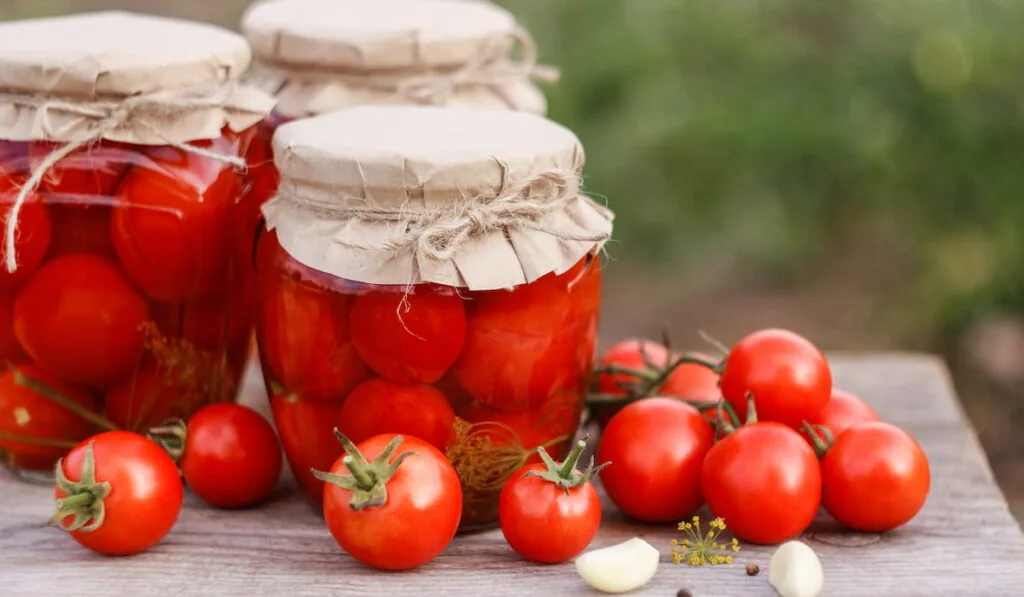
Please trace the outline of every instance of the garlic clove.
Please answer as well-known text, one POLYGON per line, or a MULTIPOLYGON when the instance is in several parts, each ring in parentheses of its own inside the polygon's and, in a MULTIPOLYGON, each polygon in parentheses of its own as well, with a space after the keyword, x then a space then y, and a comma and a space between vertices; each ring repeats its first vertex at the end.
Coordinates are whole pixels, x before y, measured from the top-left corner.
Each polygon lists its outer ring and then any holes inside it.
POLYGON ((816 597, 821 593, 824 582, 824 575, 822 565, 818 557, 811 547, 800 541, 793 540, 785 543, 778 547, 771 557, 769 564, 769 582, 781 597, 816 597))
POLYGON ((661 558, 657 549, 642 539, 636 537, 622 543, 584 553, 574 561, 578 574, 592 587, 605 593, 621 593, 631 591, 645 585, 656 573, 661 558))

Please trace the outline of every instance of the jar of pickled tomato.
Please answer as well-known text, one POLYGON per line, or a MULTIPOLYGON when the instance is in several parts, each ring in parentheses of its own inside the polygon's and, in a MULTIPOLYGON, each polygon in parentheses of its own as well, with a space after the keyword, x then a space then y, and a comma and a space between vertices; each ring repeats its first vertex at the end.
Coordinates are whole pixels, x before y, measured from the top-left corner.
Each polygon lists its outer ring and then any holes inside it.
POLYGON ((583 150, 573 132, 540 116, 519 112, 432 107, 362 107, 282 125, 274 139, 274 160, 281 174, 281 191, 263 207, 267 230, 257 242, 258 344, 272 409, 291 469, 309 500, 319 503, 323 489, 309 469, 327 470, 341 452, 334 428, 357 443, 382 432, 416 436, 448 454, 464 486, 464 528, 494 522, 498 494, 505 480, 524 463, 538 461, 537 448, 542 445, 555 457, 563 457, 579 423, 596 340, 601 278, 599 252, 611 234, 612 213, 580 192, 583 150))
POLYGON ((460 0, 267 0, 253 4, 242 17, 241 29, 254 51, 253 83, 279 100, 273 115, 260 129, 261 144, 254 145, 250 159, 259 175, 259 195, 268 199, 275 191, 277 176, 270 159, 270 140, 276 127, 283 122, 363 105, 429 105, 522 111, 544 114, 547 101, 533 81, 551 82, 557 79, 557 71, 537 64, 537 49, 531 37, 508 11, 491 3, 460 0))
POLYGON ((261 218, 242 159, 274 104, 271 96, 239 82, 252 57, 243 37, 214 26, 126 13, 95 13, 0 23, 0 379, 0 456, 16 469, 48 470, 75 443, 105 429, 145 430, 170 418, 187 416, 205 404, 233 399, 246 359, 254 311, 250 305, 255 283, 251 245, 261 218))

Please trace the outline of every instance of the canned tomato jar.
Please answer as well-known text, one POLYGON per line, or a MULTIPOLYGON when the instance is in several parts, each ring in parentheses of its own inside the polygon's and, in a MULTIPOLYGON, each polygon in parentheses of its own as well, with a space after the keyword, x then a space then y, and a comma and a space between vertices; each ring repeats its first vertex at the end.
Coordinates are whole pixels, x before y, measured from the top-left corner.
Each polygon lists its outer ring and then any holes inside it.
POLYGON ((463 527, 495 521, 497 496, 505 480, 543 447, 562 458, 580 420, 596 339, 601 280, 599 252, 611 234, 612 213, 580 192, 583 150, 573 132, 540 116, 520 112, 429 107, 363 107, 286 124, 275 134, 274 157, 282 178, 279 193, 263 207, 267 230, 257 243, 258 343, 272 408, 292 471, 309 499, 317 504, 324 490, 309 469, 327 470, 341 452, 334 427, 357 443, 376 434, 391 432, 415 436, 438 447, 450 457, 464 485, 463 527))
POLYGON ((262 143, 253 146, 250 159, 259 174, 260 196, 270 198, 277 180, 269 155, 272 132, 283 122, 363 105, 429 105, 510 110, 545 113, 547 101, 533 81, 556 81, 557 70, 537 64, 537 51, 533 40, 509 12, 494 4, 461 0, 268 0, 253 4, 242 17, 241 29, 254 51, 252 82, 279 100, 273 115, 260 129, 262 143))
POLYGON ((48 469, 76 442, 104 429, 144 430, 171 417, 186 417, 205 403, 232 400, 246 359, 254 309, 250 305, 255 281, 251 247, 260 219, 259 205, 252 200, 243 157, 274 101, 270 96, 238 81, 250 62, 250 52, 243 37, 214 26, 126 13, 95 13, 64 17, 0 23, 0 395, 0 450, 6 463, 20 469, 48 469))

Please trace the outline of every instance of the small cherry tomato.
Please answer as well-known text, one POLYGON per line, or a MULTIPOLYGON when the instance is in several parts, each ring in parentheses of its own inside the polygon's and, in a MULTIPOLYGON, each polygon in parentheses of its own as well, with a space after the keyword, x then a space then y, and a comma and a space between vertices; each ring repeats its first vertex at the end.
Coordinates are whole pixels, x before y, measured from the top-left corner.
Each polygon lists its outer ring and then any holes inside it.
POLYGON ((17 191, 24 182, 23 178, 0 176, 0 288, 10 289, 24 281, 39 267, 47 252, 52 236, 52 224, 46 207, 41 201, 41 196, 37 193, 31 194, 22 206, 18 217, 15 240, 15 247, 17 267, 14 272, 8 272, 6 265, 6 228, 10 213, 17 196, 17 191))
POLYGON ((851 529, 866 532, 884 532, 903 525, 915 517, 925 504, 930 488, 930 470, 928 460, 917 441, 904 430, 885 422, 866 422, 851 426, 839 435, 821 460, 821 469, 823 490, 822 505, 838 522, 851 529))
POLYGON ((124 431, 110 431, 91 437, 74 448, 57 466, 56 511, 53 519, 80 544, 97 553, 114 556, 135 554, 151 548, 168 534, 178 518, 183 502, 183 488, 177 467, 169 455, 157 444, 141 435, 124 431))
POLYGON ((96 401, 86 389, 64 382, 34 365, 25 364, 10 368, 0 376, 0 449, 22 460, 21 467, 51 469, 56 461, 77 443, 99 430, 95 423, 91 422, 76 411, 96 412, 96 401), (29 462, 37 463, 31 466, 25 466, 29 462))
POLYGON ((429 443, 440 450, 444 451, 455 437, 454 413, 444 394, 432 386, 424 384, 400 384, 381 378, 373 378, 363 383, 353 390, 342 407, 337 426, 338 430, 357 444, 376 435, 391 433, 414 437, 429 443))
POLYGON ((713 444, 713 431, 697 409, 673 398, 655 397, 637 401, 625 407, 611 419, 600 439, 597 451, 597 462, 614 464, 601 472, 601 480, 611 500, 629 517, 648 522, 678 521, 689 517, 704 504, 701 482, 701 465, 713 444))
MULTIPOLYGON (((827 428, 830 432, 833 439, 855 424, 880 420, 879 416, 875 410, 858 397, 848 392, 834 388, 830 399, 820 412, 806 421, 813 426, 827 428)), ((800 429, 801 434, 813 444, 812 438, 808 435, 806 429, 800 429)))
MULTIPOLYGON (((119 190, 113 213, 111 231, 117 254, 130 279, 152 298, 170 303, 197 297, 223 293, 230 284, 233 238, 230 232, 235 202, 242 193, 237 173, 228 165, 172 147, 159 147, 148 151, 145 158, 129 172, 119 190)), ((219 150, 224 140, 205 144, 219 150)))
POLYGON ((820 505, 822 480, 815 452, 795 430, 778 422, 755 422, 738 428, 714 445, 705 458, 702 469, 701 482, 707 505, 713 514, 726 520, 729 528, 739 539, 758 544, 777 544, 797 536, 811 525, 820 505))
POLYGON ((219 508, 237 508, 251 505, 266 498, 275 487, 281 472, 282 458, 280 445, 272 427, 260 414, 242 405, 224 403, 207 406, 197 412, 188 420, 184 450, 180 463, 183 476, 188 487, 205 502, 219 508))
POLYGON ((109 387, 105 395, 104 406, 106 418, 122 429, 141 432, 174 418, 187 415, 179 406, 184 406, 188 398, 171 380, 168 372, 151 362, 146 362, 131 376, 109 387))
MULTIPOLYGON (((662 368, 668 363, 669 353, 663 344, 652 341, 638 338, 629 338, 614 344, 602 354, 597 364, 597 368, 606 368, 611 366, 648 373, 655 368, 662 368), (647 366, 651 364, 654 368, 647 366)), ((640 381, 635 377, 624 373, 614 372, 605 372, 598 375, 596 381, 596 388, 599 393, 610 395, 626 395, 627 391, 623 387, 640 381)))
POLYGON ((15 293, 7 288, 0 290, 0 363, 18 364, 28 359, 14 333, 14 316, 13 312, 15 299, 15 293))
POLYGON ((110 231, 112 208, 105 205, 78 205, 52 204, 47 206, 52 224, 52 231, 47 258, 51 260, 63 256, 78 253, 90 253, 113 259, 117 259, 110 231))
POLYGON ((599 495, 590 480, 601 469, 592 467, 582 472, 575 467, 586 444, 581 440, 563 463, 556 463, 541 447, 538 451, 544 462, 526 467, 513 474, 500 493, 499 504, 499 519, 502 532, 511 548, 527 560, 550 564, 568 561, 582 552, 592 541, 599 529, 601 520, 601 505, 599 495))
POLYGON ((307 500, 317 506, 321 506, 324 493, 324 483, 313 476, 311 469, 328 470, 343 452, 333 432, 334 422, 338 420, 342 404, 303 399, 292 393, 279 391, 271 394, 271 408, 284 452, 293 475, 307 500))
MULTIPOLYGON (((129 145, 102 140, 73 152, 48 169, 39 187, 56 202, 84 206, 90 203, 98 203, 97 198, 111 198, 115 193, 118 185, 130 165, 135 152, 131 150, 129 145)), ((42 142, 32 142, 29 147, 29 156, 33 168, 41 166, 41 162, 53 151, 62 145, 58 143, 42 142)))
POLYGON ((400 289, 377 289, 357 296, 352 306, 350 318, 352 341, 363 360, 381 376, 396 382, 413 383, 433 383, 440 379, 455 362, 463 348, 466 335, 466 317, 462 300, 454 290, 434 285, 419 285, 406 294, 400 289))
POLYGON ((731 404, 742 421, 746 417, 748 394, 753 395, 760 421, 777 421, 793 428, 800 428, 804 422, 821 411, 831 396, 832 378, 828 363, 819 349, 806 339, 790 331, 773 329, 751 333, 734 346, 726 358, 720 384, 723 397, 731 404))
POLYGON ((359 561, 376 568, 390 570, 408 570, 430 562, 450 544, 459 526, 462 510, 462 492, 458 476, 445 455, 431 445, 415 438, 386 434, 376 436, 356 446, 339 434, 347 455, 334 463, 329 474, 314 473, 325 482, 323 512, 330 532, 341 547, 359 561))
POLYGON ((100 385, 117 381, 130 375, 142 356, 144 345, 142 325, 149 317, 149 306, 121 274, 113 261, 94 255, 76 254, 49 261, 28 281, 18 294, 14 308, 14 329, 22 347, 42 367, 69 381, 100 385))

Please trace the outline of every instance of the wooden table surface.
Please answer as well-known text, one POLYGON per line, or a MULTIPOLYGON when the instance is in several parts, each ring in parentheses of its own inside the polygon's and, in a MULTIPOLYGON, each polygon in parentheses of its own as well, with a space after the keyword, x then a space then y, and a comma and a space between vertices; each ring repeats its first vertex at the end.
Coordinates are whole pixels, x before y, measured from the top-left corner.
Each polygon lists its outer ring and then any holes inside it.
MULTIPOLYGON (((225 512, 207 508, 190 497, 173 533, 147 554, 114 560, 90 554, 56 530, 39 526, 52 512, 50 489, 23 483, 0 471, 0 596, 99 595, 403 595, 455 597, 485 595, 595 595, 576 574, 572 563, 544 567, 523 562, 505 545, 499 530, 461 536, 434 563, 406 573, 383 573, 367 569, 340 551, 311 507, 304 503, 286 477, 274 499, 255 510, 225 512)), ((938 359, 920 355, 834 355, 837 384, 864 397, 888 420, 906 428, 918 438, 931 460, 933 485, 929 501, 916 519, 904 528, 881 536, 842 533, 826 520, 819 521, 804 537, 821 556, 825 570, 825 596, 921 595, 971 596, 1024 595, 1024 536, 1011 515, 955 396, 945 367, 938 359)), ((644 526, 626 522, 609 504, 601 533, 591 547, 602 547, 639 535, 662 551, 662 565, 651 583, 635 594, 670 596, 685 588, 695 597, 774 595, 766 580, 770 548, 744 546, 733 565, 698 568, 671 564, 669 540, 679 536, 671 526, 644 526), (761 575, 749 578, 743 569, 749 561, 761 565, 761 575)), ((256 404, 265 400, 258 373, 248 375, 243 400, 256 404)))

